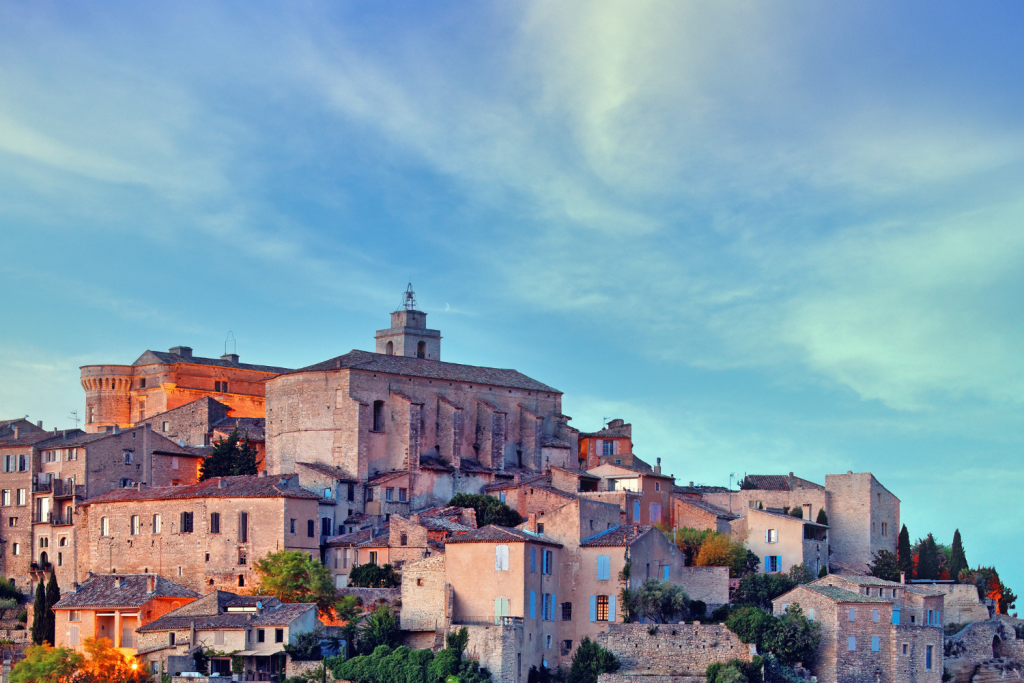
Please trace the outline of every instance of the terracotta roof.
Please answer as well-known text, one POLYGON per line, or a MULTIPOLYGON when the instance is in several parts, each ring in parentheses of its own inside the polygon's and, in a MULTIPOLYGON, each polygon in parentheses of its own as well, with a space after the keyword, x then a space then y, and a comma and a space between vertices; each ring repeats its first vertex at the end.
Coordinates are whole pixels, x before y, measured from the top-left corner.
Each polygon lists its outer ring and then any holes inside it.
POLYGON ((73 430, 73 433, 57 436, 50 434, 51 438, 45 441, 35 443, 35 446, 40 449, 77 447, 81 446, 118 435, 118 433, 110 432, 88 433, 78 430, 73 430))
MULTIPOLYGON (((878 586, 885 587, 902 588, 909 592, 924 596, 934 596, 945 595, 942 591, 935 590, 922 587, 895 582, 868 575, 855 575, 847 574, 833 573, 828 576, 843 580, 858 586, 878 586)), ((814 582, 814 585, 824 585, 825 579, 820 579, 814 582)))
POLYGON ((456 364, 446 362, 354 350, 348 353, 329 360, 292 371, 286 371, 282 374, 350 369, 404 376, 410 376, 488 386, 496 386, 551 393, 561 393, 556 389, 532 379, 515 370, 456 364))
POLYGON ((226 608, 256 608, 258 603, 262 603, 265 608, 273 607, 282 604, 278 598, 273 596, 259 595, 240 595, 227 593, 230 597, 222 604, 226 608))
POLYGON ((285 603, 273 609, 264 610, 263 614, 255 616, 251 623, 256 626, 267 625, 287 625, 310 610, 316 610, 316 605, 312 603, 285 603))
POLYGON ((161 576, 153 574, 99 574, 89 578, 74 592, 64 593, 54 609, 74 609, 90 607, 139 607, 156 597, 200 598, 200 594, 161 576), (147 593, 150 576, 156 579, 155 592, 147 593), (120 586, 115 587, 115 580, 120 580, 120 586))
POLYGON ((600 533, 585 539, 580 543, 580 547, 624 547, 630 545, 646 533, 655 528, 647 525, 617 525, 600 533))
POLYGON ((133 489, 116 489, 81 502, 86 505, 98 503, 141 501, 142 500, 165 500, 199 498, 294 498, 320 500, 320 496, 297 487, 282 485, 280 476, 233 476, 213 478, 193 485, 145 488, 141 490, 133 489), (225 483, 224 488, 219 487, 221 482, 225 483))
POLYGON ((364 548, 383 548, 389 546, 390 533, 390 529, 385 529, 376 535, 371 535, 365 540, 359 543, 357 547, 364 548))
POLYGON ((787 491, 791 490, 787 477, 783 475, 746 475, 744 480, 745 484, 757 490, 766 490, 787 491))
POLYGON ((215 447, 211 445, 207 446, 191 446, 187 445, 182 447, 195 457, 204 458, 212 454, 215 447))
POLYGON ((585 470, 577 468, 557 466, 551 466, 550 469, 564 471, 587 479, 600 480, 599 476, 590 474, 585 470))
POLYGON ((327 463, 307 462, 296 462, 295 464, 305 467, 321 474, 335 478, 336 480, 351 483, 356 483, 360 480, 351 477, 339 467, 327 463))
POLYGON ((379 474, 369 479, 366 483, 367 486, 374 486, 409 475, 409 471, 396 471, 394 472, 388 472, 379 474))
POLYGON ((174 611, 136 629, 138 633, 169 631, 189 630, 193 624, 198 629, 219 629, 230 630, 246 628, 251 621, 253 613, 249 612, 233 612, 210 615, 173 616, 174 611))
POLYGON ((720 507, 699 499, 681 498, 676 499, 679 503, 689 505, 700 509, 715 515, 720 518, 729 520, 733 519, 737 519, 741 516, 730 512, 720 507))
POLYGON ((169 364, 186 363, 202 365, 209 365, 278 374, 292 372, 291 369, 272 366, 233 362, 229 360, 180 355, 175 353, 147 350, 131 365, 138 366, 159 363, 169 364))
POLYGON ((21 433, 16 439, 13 434, 4 437, 0 437, 0 448, 31 446, 43 441, 53 438, 54 434, 51 432, 38 431, 34 432, 21 433))
POLYGON ((447 544, 468 543, 516 543, 529 542, 545 544, 562 548, 562 544, 539 535, 518 529, 489 525, 481 528, 469 531, 447 540, 447 544))
POLYGON ((529 476, 521 478, 518 483, 513 479, 505 481, 492 483, 484 487, 483 491, 489 491, 510 489, 533 485, 543 485, 550 482, 549 476, 544 474, 533 474, 529 476))
POLYGON ((423 516, 421 513, 419 524, 429 530, 434 531, 439 531, 460 532, 472 530, 472 527, 465 526, 457 521, 443 517, 437 517, 423 516))
POLYGON ((346 547, 355 546, 369 539, 373 529, 364 529, 359 531, 340 535, 330 538, 326 541, 326 545, 337 547, 346 547))
POLYGON ((794 520, 802 523, 805 525, 813 526, 827 529, 829 525, 824 525, 804 519, 800 517, 795 517, 783 511, 775 509, 757 509, 756 512, 794 520))

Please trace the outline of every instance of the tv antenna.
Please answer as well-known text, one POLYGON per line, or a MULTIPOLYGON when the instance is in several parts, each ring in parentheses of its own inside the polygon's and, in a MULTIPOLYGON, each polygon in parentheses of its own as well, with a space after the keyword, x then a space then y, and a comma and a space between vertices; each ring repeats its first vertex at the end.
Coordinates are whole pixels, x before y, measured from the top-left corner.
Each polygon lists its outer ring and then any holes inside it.
POLYGON ((232 331, 229 330, 227 337, 224 343, 224 354, 227 355, 228 353, 227 347, 229 342, 231 343, 232 347, 232 354, 237 354, 237 343, 232 331))
POLYGON ((78 415, 78 410, 70 411, 69 419, 73 420, 76 429, 77 429, 80 419, 78 415))

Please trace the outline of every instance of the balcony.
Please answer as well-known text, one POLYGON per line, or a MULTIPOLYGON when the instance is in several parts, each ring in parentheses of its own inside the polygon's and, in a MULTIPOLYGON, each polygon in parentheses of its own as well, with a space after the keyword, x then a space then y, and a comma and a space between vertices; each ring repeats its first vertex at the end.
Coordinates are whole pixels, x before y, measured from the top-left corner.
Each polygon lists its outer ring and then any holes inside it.
POLYGON ((32 493, 49 493, 52 489, 52 481, 33 481, 32 486, 32 493))
POLYGON ((64 514, 51 511, 41 515, 34 513, 32 517, 32 524, 50 524, 56 526, 69 526, 73 525, 73 513, 69 511, 64 514))
POLYGON ((84 485, 75 485, 73 477, 68 479, 57 479, 52 482, 52 488, 54 499, 67 498, 72 498, 76 496, 80 497, 84 495, 84 485))
POLYGON ((480 615, 465 615, 451 618, 452 625, 468 625, 489 626, 500 625, 510 627, 522 627, 524 623, 524 618, 520 617, 506 616, 480 615))

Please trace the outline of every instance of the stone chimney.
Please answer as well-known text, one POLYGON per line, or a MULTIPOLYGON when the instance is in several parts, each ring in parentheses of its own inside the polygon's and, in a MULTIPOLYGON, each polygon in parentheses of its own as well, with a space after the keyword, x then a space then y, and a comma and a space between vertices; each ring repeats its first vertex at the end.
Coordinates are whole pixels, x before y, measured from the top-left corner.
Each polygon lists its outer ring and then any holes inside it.
POLYGON ((267 476, 267 472, 265 469, 259 471, 258 476, 262 478, 267 476))
POLYGON ((536 533, 537 525, 536 517, 536 513, 528 513, 527 530, 531 532, 536 533))
POLYGON ((76 582, 72 582, 70 591, 67 591, 71 593, 76 593, 80 585, 76 582))
POLYGON ((661 459, 659 456, 656 460, 656 464, 654 468, 654 473, 657 474, 661 474, 661 459))
POLYGON ((172 347, 168 351, 172 354, 180 355, 180 356, 191 359, 192 357, 192 348, 187 346, 178 346, 172 347))
POLYGON ((223 489, 227 487, 227 483, 224 478, 225 477, 219 477, 218 480, 217 488, 219 489, 223 489))
POLYGON ((14 439, 18 439, 20 435, 20 429, 18 426, 14 426, 13 429, 13 437, 14 439))
POLYGON ((40 419, 37 423, 37 427, 41 429, 43 428, 43 421, 41 420, 40 419))
POLYGON ((905 576, 905 572, 901 571, 900 574, 900 581, 901 585, 906 583, 905 576))
POLYGON ((156 575, 147 575, 147 594, 151 594, 155 593, 156 589, 156 575))
POLYGON ((219 357, 221 358, 219 359, 231 362, 237 364, 239 361, 239 355, 235 353, 230 354, 225 354, 219 357))
POLYGON ((122 580, 120 576, 115 576, 113 582, 113 587, 116 588, 120 588, 121 586, 121 582, 122 580))

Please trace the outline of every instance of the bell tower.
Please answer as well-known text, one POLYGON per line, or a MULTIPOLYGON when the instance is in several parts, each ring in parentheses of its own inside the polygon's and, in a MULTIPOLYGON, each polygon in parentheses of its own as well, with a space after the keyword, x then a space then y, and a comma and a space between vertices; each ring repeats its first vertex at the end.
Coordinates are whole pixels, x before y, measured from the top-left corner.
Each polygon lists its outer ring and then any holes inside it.
POLYGON ((414 291, 410 282, 403 296, 403 302, 397 310, 391 313, 391 329, 378 330, 376 334, 376 353, 394 355, 431 360, 440 360, 440 345, 441 335, 439 331, 426 328, 426 313, 417 310, 414 291))

